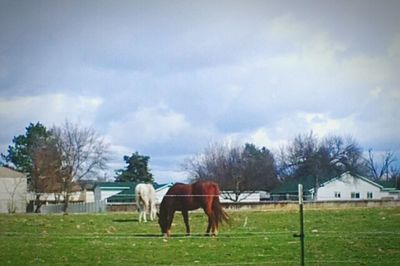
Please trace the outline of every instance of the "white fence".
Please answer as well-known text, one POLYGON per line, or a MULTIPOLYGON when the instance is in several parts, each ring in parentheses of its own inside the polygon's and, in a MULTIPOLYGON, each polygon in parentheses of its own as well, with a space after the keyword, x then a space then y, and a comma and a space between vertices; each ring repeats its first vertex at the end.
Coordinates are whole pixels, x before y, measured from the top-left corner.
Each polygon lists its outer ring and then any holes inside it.
MULTIPOLYGON (((95 201, 97 202, 87 203, 69 203, 67 212, 72 213, 91 213, 106 212, 106 202, 104 201, 95 201)), ((41 213, 45 214, 50 213, 59 213, 63 212, 63 204, 52 204, 50 205, 45 205, 41 207, 41 213)))

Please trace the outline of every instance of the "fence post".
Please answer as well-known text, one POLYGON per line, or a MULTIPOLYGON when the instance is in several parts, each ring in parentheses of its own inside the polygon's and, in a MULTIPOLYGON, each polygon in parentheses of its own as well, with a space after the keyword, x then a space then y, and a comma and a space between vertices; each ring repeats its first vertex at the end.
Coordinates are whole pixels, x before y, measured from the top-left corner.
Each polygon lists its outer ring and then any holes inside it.
POLYGON ((304 225, 303 206, 303 186, 304 185, 300 184, 298 186, 299 201, 300 219, 300 233, 299 238, 300 236, 301 254, 301 265, 303 266, 305 265, 304 260, 304 225))
POLYGON ((304 225, 303 206, 303 186, 304 185, 300 184, 298 186, 298 198, 299 202, 300 220, 300 234, 296 234, 292 235, 295 237, 299 237, 300 239, 300 247, 301 251, 300 256, 300 262, 301 266, 303 266, 305 265, 304 254, 304 236, 305 238, 304 231, 304 225))

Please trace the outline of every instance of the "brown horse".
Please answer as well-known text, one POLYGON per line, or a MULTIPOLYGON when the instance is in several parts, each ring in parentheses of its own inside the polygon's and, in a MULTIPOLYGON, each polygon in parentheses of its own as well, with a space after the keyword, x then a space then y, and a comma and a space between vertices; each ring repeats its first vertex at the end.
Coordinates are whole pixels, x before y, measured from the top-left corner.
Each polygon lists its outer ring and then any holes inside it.
POLYGON ((192 184, 187 184, 177 183, 168 190, 161 203, 159 217, 159 223, 163 236, 170 236, 170 231, 175 211, 181 211, 186 228, 187 235, 190 235, 190 230, 188 218, 188 211, 202 208, 208 217, 208 225, 206 233, 209 236, 211 231, 211 235, 217 235, 218 231, 218 224, 223 221, 228 221, 229 217, 223 209, 220 203, 219 198, 220 191, 218 186, 216 183, 208 181, 198 181, 192 184))

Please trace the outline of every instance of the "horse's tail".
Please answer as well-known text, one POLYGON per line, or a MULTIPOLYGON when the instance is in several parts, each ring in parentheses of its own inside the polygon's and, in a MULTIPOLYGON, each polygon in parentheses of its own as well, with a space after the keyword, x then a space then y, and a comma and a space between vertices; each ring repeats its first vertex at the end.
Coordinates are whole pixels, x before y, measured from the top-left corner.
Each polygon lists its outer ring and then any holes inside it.
POLYGON ((219 196, 215 196, 213 202, 213 207, 215 220, 217 224, 220 223, 225 222, 229 224, 229 216, 225 211, 222 206, 219 199, 219 196))
POLYGON ((146 210, 145 201, 143 193, 141 186, 141 184, 140 184, 136 186, 135 191, 135 196, 137 211, 140 212, 144 209, 145 212, 146 210))
POLYGON ((137 211, 140 212, 141 208, 142 210, 141 205, 141 201, 142 201, 141 197, 141 193, 138 191, 137 191, 135 196, 136 204, 137 211))

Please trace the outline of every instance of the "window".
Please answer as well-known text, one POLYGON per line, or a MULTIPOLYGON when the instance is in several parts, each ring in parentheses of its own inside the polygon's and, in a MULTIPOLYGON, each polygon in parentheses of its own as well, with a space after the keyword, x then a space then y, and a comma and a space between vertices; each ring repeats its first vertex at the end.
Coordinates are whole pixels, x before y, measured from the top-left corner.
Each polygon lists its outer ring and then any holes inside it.
POLYGON ((373 199, 373 193, 371 192, 367 192, 367 199, 373 199))
POLYGON ((359 199, 360 197, 360 193, 358 192, 351 192, 351 198, 354 199, 359 199))
POLYGON ((341 198, 341 193, 339 192, 334 192, 334 197, 337 198, 341 198))

